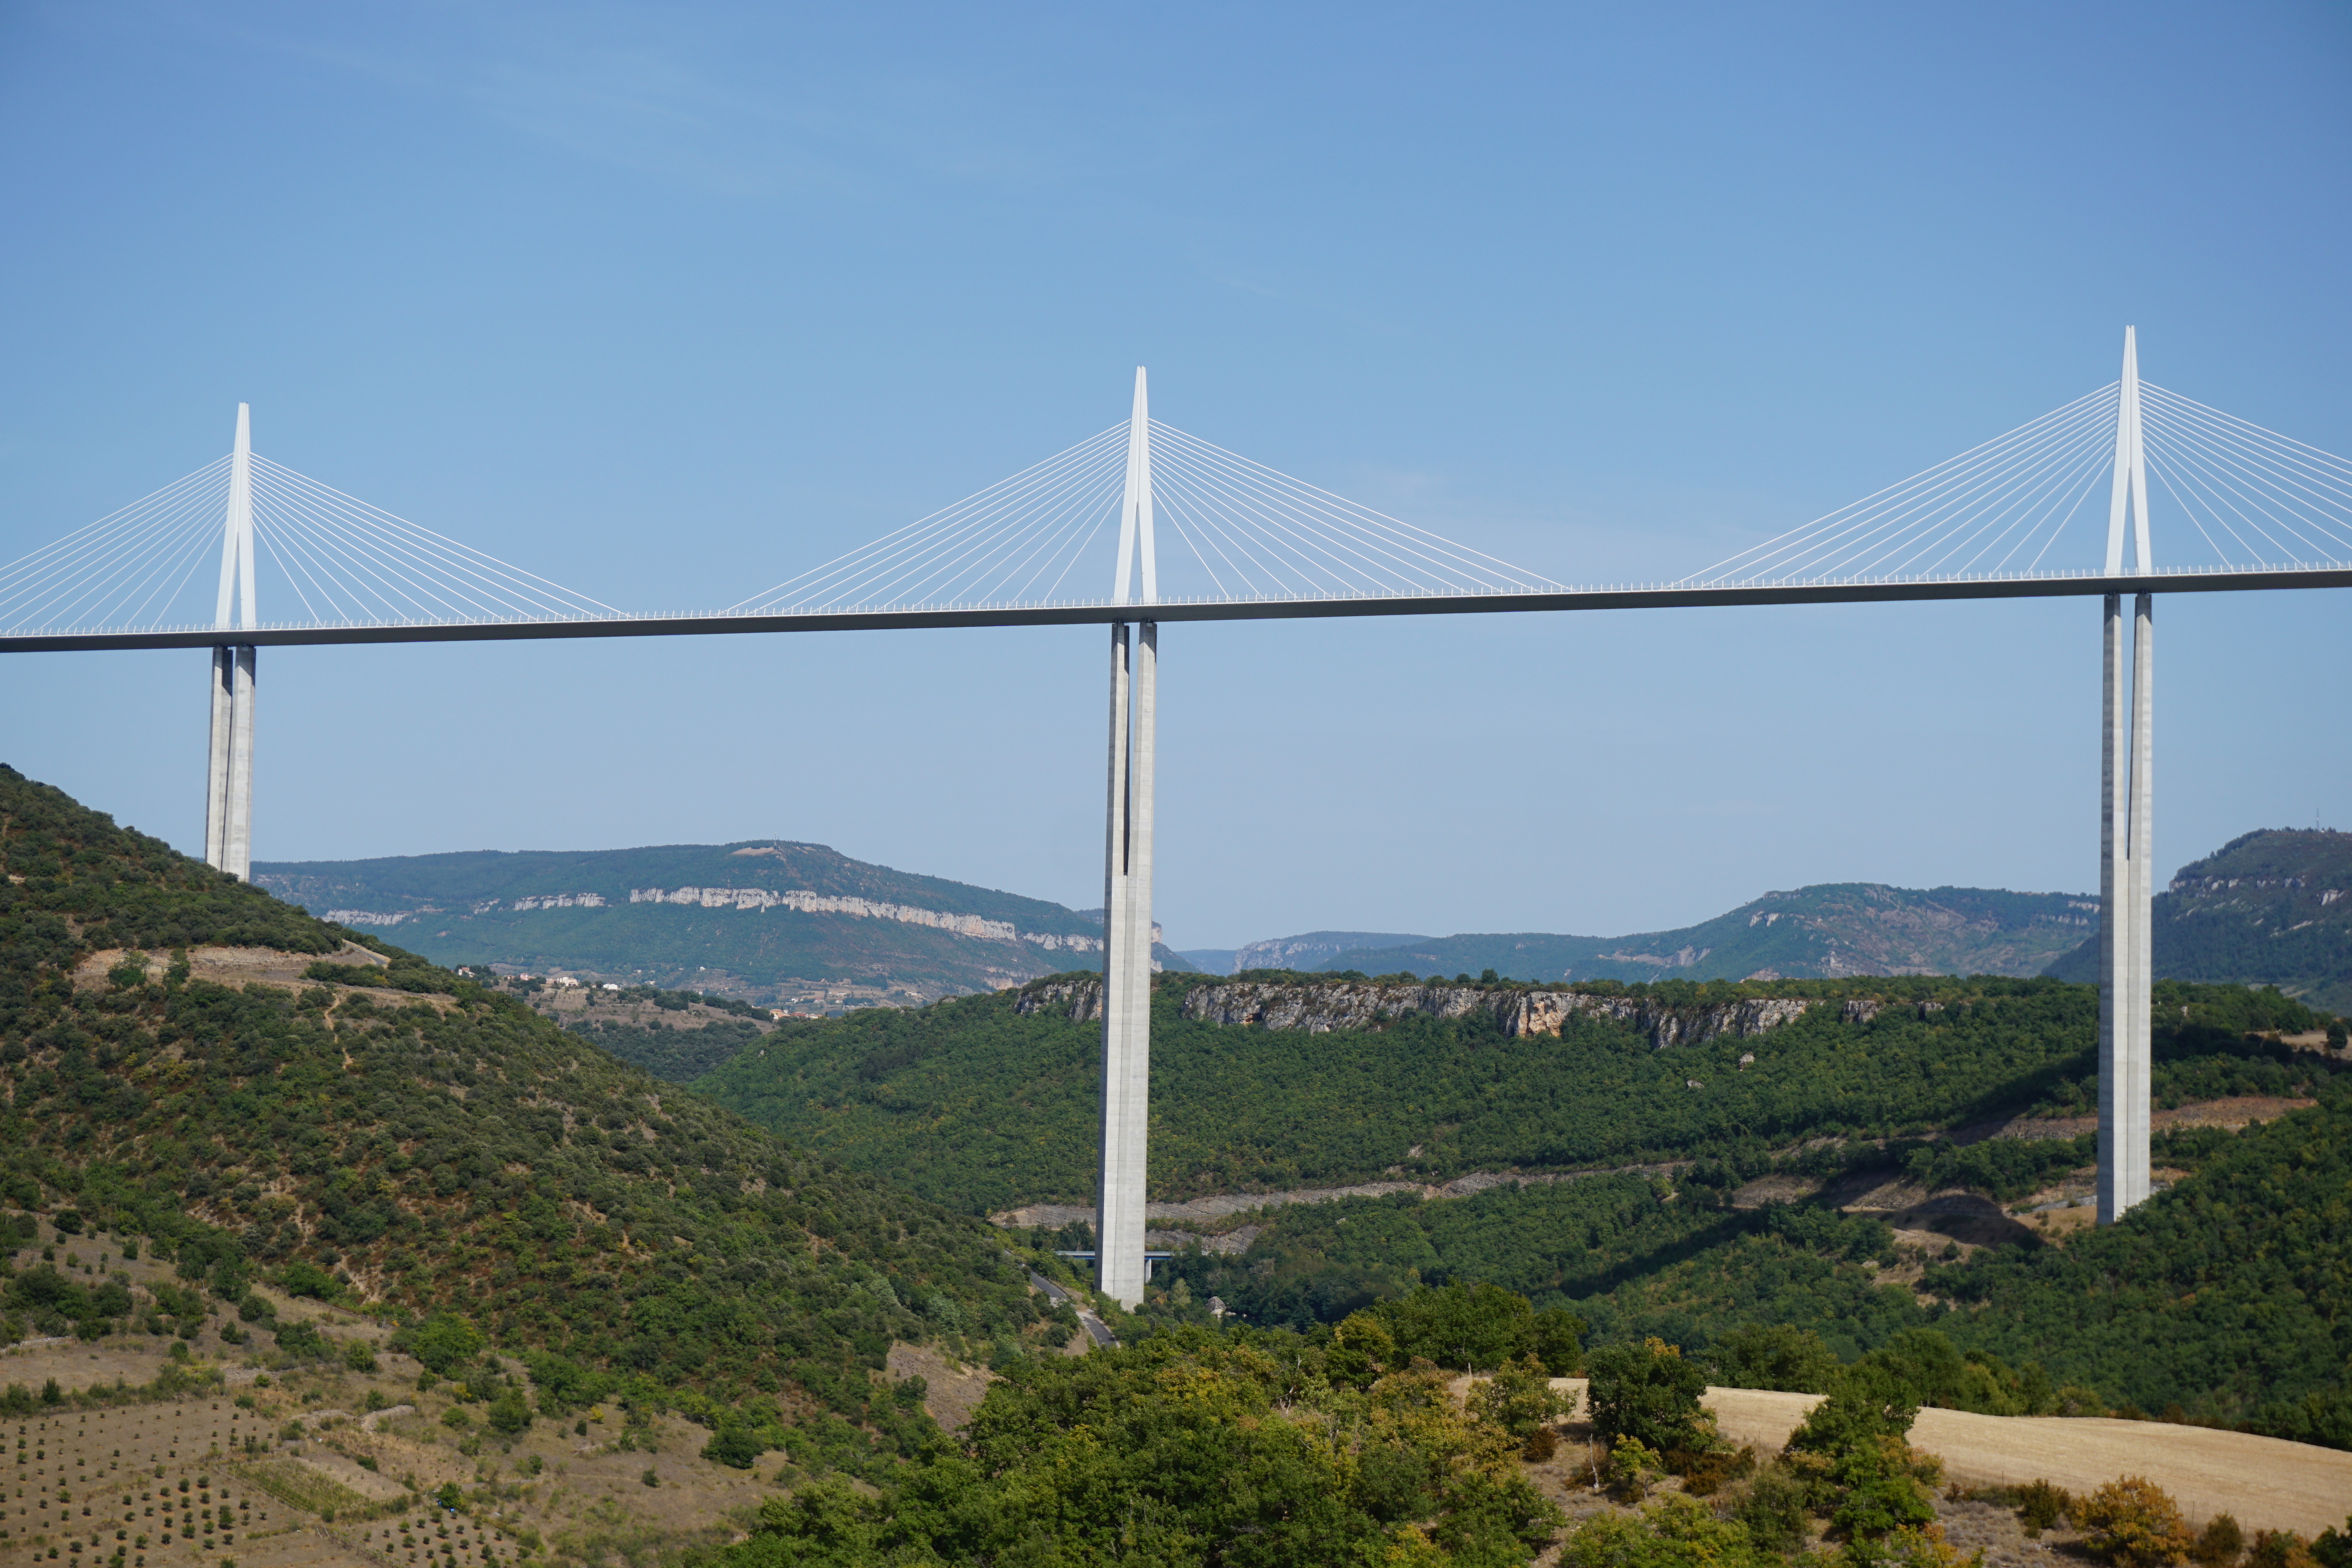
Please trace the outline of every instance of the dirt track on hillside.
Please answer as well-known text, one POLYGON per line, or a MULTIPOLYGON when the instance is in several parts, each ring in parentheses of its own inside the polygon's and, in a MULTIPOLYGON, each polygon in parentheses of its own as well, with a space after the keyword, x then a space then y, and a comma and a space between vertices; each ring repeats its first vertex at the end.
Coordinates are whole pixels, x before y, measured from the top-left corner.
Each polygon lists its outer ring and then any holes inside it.
MULTIPOLYGON (((2309 1538, 2328 1526, 2343 1527, 2352 1509, 2352 1454, 2273 1438, 2160 1423, 2097 1418, 2002 1417, 1925 1408, 1910 1432, 1914 1445, 1942 1458, 1952 1479, 1978 1483, 2014 1483, 2042 1478, 2079 1494, 2126 1474, 2147 1477, 2169 1493, 2198 1525, 2218 1512, 2231 1512, 2245 1529, 2292 1529, 2309 1538)), ((1727 1439, 1776 1451, 1820 1397, 1808 1395, 1709 1387, 1703 1399, 1727 1439)), ((1554 1387, 1576 1392, 1580 1408, 1584 1379, 1553 1379, 1554 1387)))

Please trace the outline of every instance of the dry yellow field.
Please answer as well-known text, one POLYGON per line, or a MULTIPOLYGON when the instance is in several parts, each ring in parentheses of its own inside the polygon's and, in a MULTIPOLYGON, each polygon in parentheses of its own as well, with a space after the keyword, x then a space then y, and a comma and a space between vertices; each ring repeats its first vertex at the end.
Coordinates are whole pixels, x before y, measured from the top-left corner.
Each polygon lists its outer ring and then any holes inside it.
MULTIPOLYGON (((2308 1538, 2331 1526, 2341 1528, 2352 1508, 2352 1454, 2267 1437, 2159 1423, 2098 1418, 2003 1417, 1937 1409, 1922 1409, 1910 1435, 1916 1446, 1942 1458, 1952 1479, 1976 1483, 2011 1483, 2043 1479, 2080 1494, 2123 1475, 2145 1476, 2169 1492, 2196 1523, 2226 1511, 2248 1529, 2294 1530, 2308 1538)), ((1703 1399, 1727 1439, 1777 1450, 1819 1399, 1819 1396, 1710 1387, 1703 1399)), ((1554 1387, 1575 1392, 1581 1410, 1584 1379, 1554 1379, 1554 1387)))

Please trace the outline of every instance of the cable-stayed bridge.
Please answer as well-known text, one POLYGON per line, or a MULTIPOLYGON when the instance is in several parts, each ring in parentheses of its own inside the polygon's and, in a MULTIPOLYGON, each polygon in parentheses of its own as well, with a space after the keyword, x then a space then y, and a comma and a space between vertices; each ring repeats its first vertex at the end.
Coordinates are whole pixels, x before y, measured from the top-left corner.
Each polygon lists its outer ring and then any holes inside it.
POLYGON ((2141 380, 2130 329, 2118 380, 1918 474, 1671 582, 1575 586, 1556 581, 1242 456, 1151 417, 1140 370, 1129 418, 969 497, 731 604, 676 614, 617 609, 256 455, 244 406, 229 455, 0 569, 0 653, 181 647, 212 650, 206 858, 238 877, 250 870, 257 652, 261 646, 1097 623, 1111 627, 1100 1288, 1130 1306, 1142 1293, 1155 691, 1160 624, 1227 620, 2068 596, 2105 601, 2100 1219, 2116 1219, 2148 1193, 2149 902, 2152 897, 2152 635, 2154 594, 2352 586, 2352 462, 2141 380))

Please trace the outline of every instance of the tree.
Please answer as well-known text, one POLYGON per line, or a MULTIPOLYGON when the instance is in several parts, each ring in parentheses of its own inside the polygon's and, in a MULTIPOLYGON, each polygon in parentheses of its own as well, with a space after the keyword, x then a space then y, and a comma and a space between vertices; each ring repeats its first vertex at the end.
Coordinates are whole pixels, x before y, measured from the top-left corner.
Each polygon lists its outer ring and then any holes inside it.
POLYGON ((1542 1364, 1531 1354, 1515 1363, 1506 1362, 1488 1379, 1472 1388, 1465 1402, 1473 1416, 1490 1422, 1524 1442, 1564 1408, 1564 1396, 1553 1391, 1542 1364))
POLYGON ((482 1351, 486 1343, 480 1332, 467 1320, 453 1313, 436 1313, 409 1334, 406 1347, 426 1368, 445 1377, 482 1351))
POLYGON ((2073 1521, 2084 1532, 2084 1548, 2121 1568, 2166 1568, 2185 1559, 2195 1543, 2176 1502, 2156 1484, 2143 1477, 2123 1477, 2100 1488, 2076 1503, 2073 1521))
POLYGON ((2296 1531, 2257 1531, 2246 1554, 2247 1568, 2317 1568, 2317 1561, 2310 1547, 2296 1531))
POLYGON ((1620 1437, 1630 1437, 1661 1453, 1710 1447, 1712 1436, 1699 1401, 1706 1383, 1698 1364, 1683 1357, 1678 1348, 1654 1337, 1640 1343, 1601 1347, 1587 1356, 1590 1418, 1601 1441, 1613 1446, 1620 1437))
POLYGON ((1456 1281, 1379 1303, 1369 1314, 1385 1325, 1391 1338, 1391 1364, 1400 1364, 1417 1355, 1448 1370, 1487 1371, 1514 1357, 1534 1354, 1550 1375, 1569 1375, 1580 1366, 1584 1320, 1559 1308, 1537 1312, 1525 1296, 1489 1283, 1456 1281))
POLYGON ((750 1469, 767 1448, 751 1424, 730 1416, 722 1418, 712 1438, 701 1452, 701 1457, 739 1469, 750 1469))
POLYGON ((509 1386, 488 1404, 488 1417, 490 1425, 500 1433, 511 1437, 529 1429, 532 1420, 532 1409, 520 1388, 509 1386))
POLYGON ((1840 1366, 1838 1359, 1815 1332, 1784 1324, 1739 1326, 1717 1336, 1706 1361, 1717 1385, 1727 1387, 1819 1394, 1826 1393, 1840 1366))

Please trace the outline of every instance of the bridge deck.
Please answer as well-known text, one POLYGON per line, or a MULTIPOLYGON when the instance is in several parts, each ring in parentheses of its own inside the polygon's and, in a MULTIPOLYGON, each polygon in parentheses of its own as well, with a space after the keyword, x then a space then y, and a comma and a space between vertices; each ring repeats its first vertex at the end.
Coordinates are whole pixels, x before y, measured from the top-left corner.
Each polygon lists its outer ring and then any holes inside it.
POLYGON ((0 653, 207 647, 223 644, 277 646, 1095 624, 1147 620, 1166 622, 1940 601, 2319 589, 2352 586, 2352 566, 2321 565, 2282 569, 2164 571, 2142 575, 2084 574, 1741 584, 1680 584, 1515 592, 1293 599, 1169 601, 1147 606, 1097 601, 1062 604, 832 611, 803 613, 555 618, 521 620, 40 632, 0 634, 0 653))

